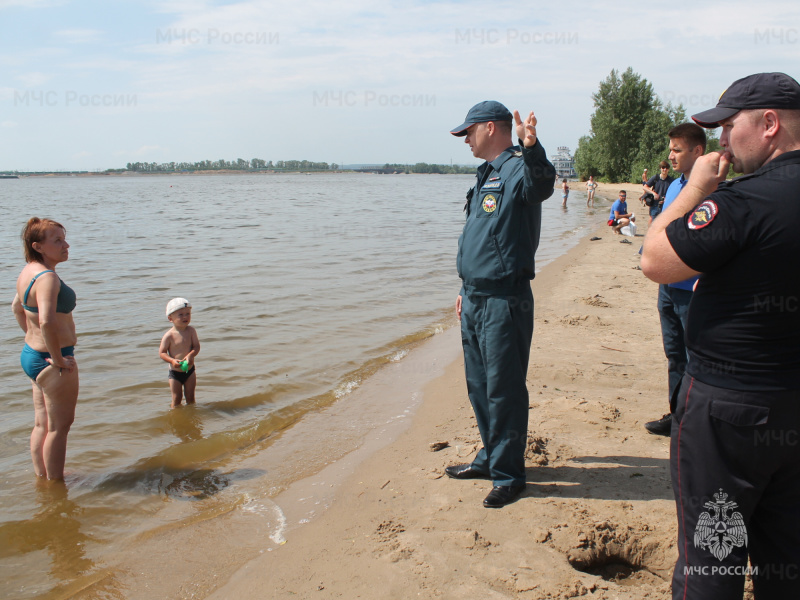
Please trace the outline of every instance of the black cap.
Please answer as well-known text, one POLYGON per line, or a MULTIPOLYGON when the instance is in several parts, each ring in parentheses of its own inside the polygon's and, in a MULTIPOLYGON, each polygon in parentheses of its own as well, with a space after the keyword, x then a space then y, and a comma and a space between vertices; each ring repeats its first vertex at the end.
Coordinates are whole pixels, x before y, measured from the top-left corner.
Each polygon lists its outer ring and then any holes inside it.
POLYGON ((715 108, 693 115, 692 119, 699 125, 706 128, 715 128, 719 126, 720 121, 730 118, 741 110, 750 109, 800 109, 800 85, 794 78, 782 73, 759 73, 737 80, 723 92, 715 108))
POLYGON ((492 121, 512 121, 512 115, 504 105, 496 101, 484 101, 477 104, 470 109, 467 115, 464 123, 450 131, 454 136, 465 136, 467 128, 474 124, 492 121))

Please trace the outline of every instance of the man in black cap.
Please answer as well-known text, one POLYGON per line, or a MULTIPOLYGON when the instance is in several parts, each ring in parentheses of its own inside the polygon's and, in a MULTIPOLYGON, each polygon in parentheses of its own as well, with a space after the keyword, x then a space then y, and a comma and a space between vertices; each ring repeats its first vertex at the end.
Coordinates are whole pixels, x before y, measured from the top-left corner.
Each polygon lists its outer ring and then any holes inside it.
POLYGON ((722 94, 716 108, 692 116, 701 127, 722 127, 720 141, 723 151, 698 158, 686 188, 652 225, 645 239, 641 268, 650 279, 660 283, 675 282, 697 274, 700 278, 689 309, 686 338, 690 359, 678 393, 671 436, 670 463, 678 516, 678 560, 673 575, 673 598, 726 600, 742 598, 745 573, 752 575, 756 600, 800 598, 800 84, 783 73, 762 73, 737 80, 722 94), (744 176, 725 181, 730 165, 744 176))
POLYGON ((500 102, 484 101, 471 108, 463 124, 451 131, 452 135, 464 137, 474 156, 486 161, 477 169, 477 181, 467 194, 465 227, 459 241, 457 268, 463 284, 456 303, 456 311, 461 323, 468 393, 475 413, 483 446, 471 464, 446 467, 448 477, 459 479, 491 478, 494 487, 482 504, 488 508, 499 508, 517 499, 526 486, 524 455, 527 442, 528 400, 526 377, 533 330, 533 300, 530 283, 534 276, 534 256, 539 242, 542 202, 554 193, 555 171, 537 138, 535 117, 532 111, 524 122, 516 110, 513 119, 521 146, 512 146, 512 114, 500 102))

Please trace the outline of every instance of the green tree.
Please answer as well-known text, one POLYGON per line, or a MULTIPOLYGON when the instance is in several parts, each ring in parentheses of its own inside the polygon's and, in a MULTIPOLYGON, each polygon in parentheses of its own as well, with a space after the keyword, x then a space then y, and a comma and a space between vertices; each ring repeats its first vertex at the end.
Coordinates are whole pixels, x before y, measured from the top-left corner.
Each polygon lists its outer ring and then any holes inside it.
POLYGON ((591 176, 598 177, 601 172, 600 168, 595 159, 598 154, 595 148, 596 144, 594 138, 590 136, 583 136, 580 140, 574 158, 574 167, 578 175, 581 179, 586 180, 591 176))
POLYGON ((667 134, 674 126, 685 121, 686 115, 682 106, 674 107, 669 103, 663 108, 659 99, 655 97, 654 108, 649 114, 641 134, 638 152, 629 169, 627 179, 632 182, 639 182, 644 168, 647 168, 652 175, 658 174, 657 164, 663 160, 667 160, 669 153, 669 142, 667 134))
POLYGON ((720 142, 715 129, 706 129, 707 143, 707 152, 713 152, 721 150, 720 142))
POLYGON ((668 151, 667 131, 686 117, 682 106, 672 107, 669 103, 665 108, 654 92, 652 85, 629 67, 621 76, 614 69, 599 86, 598 92, 593 95, 595 110, 591 118, 591 134, 581 138, 576 153, 576 170, 582 179, 594 175, 608 182, 636 181, 644 166, 651 168, 654 163, 666 158, 668 151))

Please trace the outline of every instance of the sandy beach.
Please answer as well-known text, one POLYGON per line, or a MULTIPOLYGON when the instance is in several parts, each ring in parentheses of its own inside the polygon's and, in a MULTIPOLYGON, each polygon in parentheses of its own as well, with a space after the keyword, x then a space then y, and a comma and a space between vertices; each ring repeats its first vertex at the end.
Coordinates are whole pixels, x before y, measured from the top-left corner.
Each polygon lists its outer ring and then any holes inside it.
MULTIPOLYGON (((530 395, 529 446, 526 461, 529 488, 519 501, 497 511, 481 507, 489 482, 452 480, 444 476, 444 466, 471 460, 481 443, 466 393, 461 356, 446 366, 444 374, 427 385, 411 426, 396 439, 361 462, 337 492, 327 511, 286 535, 286 542, 245 565, 208 597, 216 599, 305 598, 515 598, 532 599, 580 597, 642 599, 668 598, 675 555, 676 523, 668 466, 668 438, 649 435, 642 425, 667 411, 666 372, 656 305, 657 285, 644 278, 638 267, 641 238, 614 236, 604 224, 604 209, 620 188, 627 188, 632 210, 638 210, 639 185, 602 185, 598 190, 598 230, 541 272, 533 282, 536 305, 535 328, 528 380, 530 395)), ((640 218, 639 234, 646 228, 646 218, 640 218)), ((569 210, 581 208, 576 196, 569 210)), ((459 335, 450 335, 451 343, 460 344, 459 335)))
MULTIPOLYGON (((547 598, 668 599, 676 548, 676 517, 668 469, 669 439, 648 434, 642 425, 667 411, 667 379, 656 304, 657 287, 639 271, 639 249, 648 220, 638 201, 640 185, 600 185, 593 216, 597 225, 586 231, 577 246, 543 268, 534 281, 535 325, 528 379, 530 401, 527 490, 517 502, 495 511, 481 506, 491 484, 485 481, 455 481, 444 476, 445 466, 471 461, 481 443, 466 391, 459 327, 446 328, 378 370, 339 402, 308 414, 276 436, 251 448, 222 473, 228 485, 209 492, 202 503, 171 502, 132 539, 112 544, 99 567, 46 597, 58 598, 124 597, 130 600, 161 598, 229 600, 362 598, 543 599, 547 598), (606 223, 610 202, 625 188, 640 228, 636 239, 612 234, 606 223)), ((585 196, 573 193, 566 211, 586 211, 585 196)), ((571 182, 573 192, 585 191, 585 184, 571 182)), ((560 203, 558 190, 548 202, 560 203)))

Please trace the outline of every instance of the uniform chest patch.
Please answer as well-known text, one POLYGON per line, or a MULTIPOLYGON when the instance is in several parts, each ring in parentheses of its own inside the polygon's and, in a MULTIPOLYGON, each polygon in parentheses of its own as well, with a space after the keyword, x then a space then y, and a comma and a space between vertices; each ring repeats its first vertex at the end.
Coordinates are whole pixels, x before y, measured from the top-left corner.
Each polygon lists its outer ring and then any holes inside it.
POLYGON ((482 202, 482 206, 484 211, 488 213, 491 213, 495 211, 497 207, 497 202, 495 196, 491 194, 487 194, 484 198, 482 202))
POLYGON ((709 225, 716 216, 718 212, 718 208, 715 202, 711 200, 706 200, 696 208, 690 216, 687 224, 689 229, 696 230, 701 229, 709 225))
POLYGON ((481 189, 483 190, 492 189, 499 189, 502 185, 502 181, 496 180, 490 180, 489 182, 485 183, 481 189))

